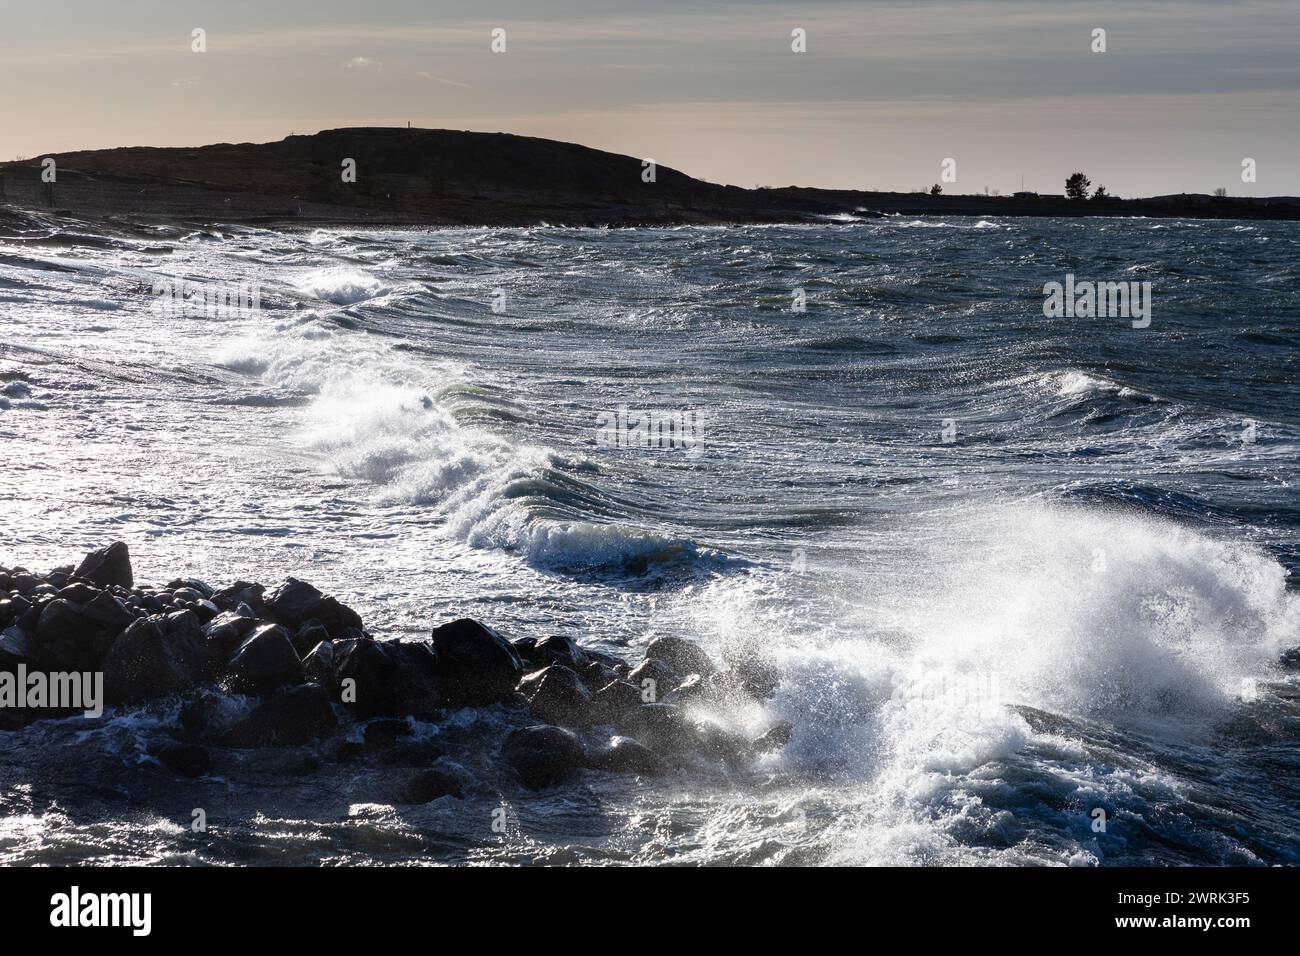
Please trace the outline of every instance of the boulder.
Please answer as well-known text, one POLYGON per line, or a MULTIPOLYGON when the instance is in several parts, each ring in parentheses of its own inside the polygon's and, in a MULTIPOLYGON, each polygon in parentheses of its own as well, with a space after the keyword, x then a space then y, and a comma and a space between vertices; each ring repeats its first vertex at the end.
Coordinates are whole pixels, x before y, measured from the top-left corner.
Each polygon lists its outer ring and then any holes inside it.
POLYGON ((357 613, 331 596, 324 595, 311 584, 289 577, 265 598, 267 609, 278 621, 295 629, 307 621, 314 619, 327 630, 331 637, 342 639, 349 628, 362 629, 362 620, 357 613))
POLYGON ((84 582, 77 581, 63 587, 56 592, 55 597, 71 602, 77 605, 85 605, 103 593, 100 589, 94 587, 84 582))
POLYGON ((768 700, 774 695, 780 684, 780 673, 775 664, 762 658, 754 656, 733 662, 729 675, 730 681, 756 700, 768 700))
POLYGON ((628 673, 626 680, 638 688, 641 692, 643 699, 653 702, 661 701, 671 690, 679 685, 681 680, 677 673, 664 662, 654 659, 646 659, 639 664, 628 673))
POLYGON ((337 682, 335 676, 334 644, 322 641, 315 646, 303 659, 303 667, 307 678, 334 692, 337 688, 337 682))
POLYGON ((653 640, 647 648, 644 656, 648 659, 661 660, 679 675, 699 674, 706 675, 714 672, 715 666, 707 653, 695 643, 678 637, 663 637, 653 640))
POLYGON ((537 718, 547 723, 568 726, 586 726, 592 722, 592 697, 575 671, 561 664, 552 664, 544 669, 525 676, 520 682, 518 689, 529 702, 530 712, 537 718))
POLYGON ((1279 661, 1282 666, 1287 669, 1300 669, 1300 646, 1289 649, 1282 654, 1279 661))
POLYGON ((225 742, 231 746, 244 748, 251 747, 300 745, 333 732, 337 727, 338 722, 333 710, 329 694, 317 685, 305 684, 283 690, 258 705, 245 720, 234 726, 226 735, 225 742))
POLYGON ((29 632, 17 626, 10 626, 0 633, 0 671, 15 672, 18 665, 23 664, 30 668, 35 664, 37 657, 37 646, 34 636, 29 632))
POLYGON ((242 615, 236 611, 222 611, 208 621, 203 628, 205 638, 211 647, 214 661, 224 664, 258 623, 254 617, 242 615))
POLYGON ((385 749, 394 745, 400 737, 411 735, 411 725, 407 720, 396 718, 381 718, 372 721, 366 726, 363 732, 363 743, 367 751, 377 751, 385 749))
POLYGON ((190 743, 169 743, 157 747, 151 751, 153 756, 165 766, 182 776, 190 778, 201 777, 210 773, 212 768, 211 758, 207 750, 200 746, 190 743))
POLYGON ((572 732, 559 727, 538 725, 514 730, 506 738, 501 753, 505 762, 514 769, 522 783, 530 789, 539 789, 562 782, 572 777, 586 762, 584 751, 576 736, 572 732))
POLYGON ((198 684, 203 676, 206 661, 201 634, 196 627, 192 629, 158 616, 136 620, 114 640, 103 661, 104 695, 108 704, 135 703, 178 692, 198 684))
POLYGON ((106 591, 99 593, 82 607, 82 613, 87 617, 97 622, 101 627, 115 635, 131 625, 136 618, 134 614, 120 598, 106 591))
POLYGON ((432 645, 437 657, 449 706, 487 706, 511 698, 523 672, 522 660, 511 644, 491 628, 467 618, 454 621, 434 629, 432 633, 432 645))
POLYGON ((209 599, 221 610, 237 610, 240 604, 246 604, 249 612, 244 616, 255 617, 263 608, 264 587, 259 584, 243 581, 238 581, 231 585, 213 593, 209 599))
POLYGON ((244 639, 231 657, 226 669, 229 685, 232 690, 243 693, 267 694, 283 685, 301 682, 304 678, 304 671, 297 653, 284 628, 273 624, 263 624, 244 639))
POLYGON ((292 641, 300 656, 304 658, 321 642, 332 642, 332 638, 328 630, 317 619, 310 619, 299 626, 293 636, 292 641))
POLYGON ((616 728, 622 733, 638 739, 657 752, 670 753, 686 750, 698 742, 694 725, 677 706, 663 703, 649 703, 624 713, 615 723, 616 728))
POLYGON ((436 767, 417 771, 406 781, 399 798, 399 802, 407 804, 424 804, 444 796, 451 796, 457 799, 462 799, 465 785, 464 777, 449 767, 436 767))
POLYGON ((117 585, 127 588, 134 586, 133 572, 127 545, 123 542, 115 542, 106 547, 90 553, 76 569, 74 576, 88 582, 105 587, 117 585))
POLYGON ((530 670, 544 668, 554 664, 560 664, 576 671, 588 662, 585 654, 572 639, 562 635, 552 635, 541 639, 523 638, 512 643, 530 670))
POLYGON ((429 645, 423 643, 381 642, 366 637, 333 644, 334 676, 342 687, 344 703, 358 716, 435 717, 446 704, 442 674, 437 656, 429 645))
POLYGON ((588 765, 593 768, 611 772, 650 775, 663 772, 666 768, 664 760, 658 755, 633 738, 621 736, 610 737, 608 744, 592 755, 588 765))
POLYGON ((100 629, 99 623, 85 615, 79 606, 65 599, 57 598, 48 602, 41 611, 36 630, 40 655, 50 671, 81 671, 98 669, 99 657, 93 638, 100 629))
POLYGON ((626 681, 611 681, 593 695, 593 721, 599 723, 614 723, 626 712, 639 708, 643 702, 641 689, 626 681))

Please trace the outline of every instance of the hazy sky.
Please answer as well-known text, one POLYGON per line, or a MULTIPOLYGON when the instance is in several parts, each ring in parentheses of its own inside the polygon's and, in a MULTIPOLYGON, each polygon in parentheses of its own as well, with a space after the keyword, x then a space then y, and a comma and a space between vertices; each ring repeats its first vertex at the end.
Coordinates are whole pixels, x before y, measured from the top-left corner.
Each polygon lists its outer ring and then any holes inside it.
POLYGON ((1300 0, 1248 2, 1024 2, 754 2, 462 0, 114 0, 0 0, 0 159, 90 147, 260 141, 338 126, 406 125, 515 132, 567 140, 642 157, 716 182, 915 190, 939 180, 942 159, 957 159, 957 192, 1027 188, 1061 193, 1065 176, 1079 168, 1120 196, 1227 188, 1232 195, 1300 194, 1300 0), (1240 181, 1244 157, 1257 160, 1258 182, 1240 181), (206 30, 207 53, 191 52, 192 29, 206 30), (492 53, 490 32, 506 29, 506 53, 492 53), (1091 52, 1093 28, 1106 29, 1106 53, 1091 52), (807 53, 790 50, 794 28, 806 30, 807 53))

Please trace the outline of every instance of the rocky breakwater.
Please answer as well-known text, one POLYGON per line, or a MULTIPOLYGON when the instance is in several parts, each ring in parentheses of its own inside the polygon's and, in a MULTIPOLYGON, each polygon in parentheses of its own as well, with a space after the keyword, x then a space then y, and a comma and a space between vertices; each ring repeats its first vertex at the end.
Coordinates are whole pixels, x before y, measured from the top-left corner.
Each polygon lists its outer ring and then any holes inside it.
MULTIPOLYGON (((119 542, 88 555, 81 563, 38 575, 22 567, 0 568, 0 674, 74 672, 102 674, 103 697, 110 711, 178 701, 171 738, 151 747, 152 756, 177 775, 199 778, 211 771, 215 753, 230 749, 313 746, 311 758, 414 768, 392 800, 411 804, 460 795, 476 781, 438 745, 414 733, 416 722, 443 722, 466 708, 494 709, 499 739, 477 742, 474 764, 488 762, 527 789, 544 789, 592 773, 659 775, 700 763, 736 768, 787 743, 792 727, 777 722, 756 738, 739 733, 707 715, 727 703, 755 704, 773 695, 779 681, 772 666, 753 659, 720 667, 696 643, 664 636, 646 646, 644 659, 631 663, 559 635, 509 639, 468 617, 438 625, 427 640, 376 640, 355 610, 305 582, 290 577, 273 588, 242 580, 218 589, 189 577, 156 587, 136 586, 127 546, 119 542)), ((17 731, 33 720, 70 715, 71 709, 0 706, 0 730, 17 731)))

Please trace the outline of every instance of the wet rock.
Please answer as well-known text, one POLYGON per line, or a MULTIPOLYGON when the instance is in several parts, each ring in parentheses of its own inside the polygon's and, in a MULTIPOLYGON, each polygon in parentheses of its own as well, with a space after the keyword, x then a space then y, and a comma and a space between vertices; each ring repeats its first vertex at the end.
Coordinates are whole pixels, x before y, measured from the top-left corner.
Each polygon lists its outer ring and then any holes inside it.
POLYGON ((379 763, 389 766, 404 767, 425 767, 443 755, 443 749, 432 740, 401 740, 378 752, 379 763))
POLYGON ((708 757, 721 760, 733 765, 737 765, 752 752, 750 742, 741 735, 710 722, 692 723, 690 728, 691 738, 687 744, 708 757))
POLYGON ((293 643, 300 656, 305 658, 317 644, 324 642, 332 642, 331 635, 324 625, 314 619, 310 619, 298 627, 292 638, 293 643))
POLYGON ((780 673, 775 664, 758 657, 750 657, 732 663, 729 675, 730 680, 747 694, 758 700, 768 700, 774 695, 780 684, 780 673))
POLYGON ((54 599, 45 605, 38 620, 36 631, 41 657, 51 671, 79 671, 97 669, 98 657, 93 639, 100 626, 96 621, 84 615, 79 607, 68 600, 54 599))
POLYGON ((661 660, 676 673, 686 675, 696 674, 705 675, 712 673, 716 668, 707 653, 694 642, 676 637, 662 637, 651 642, 644 653, 647 659, 661 660))
POLYGON ((240 611, 242 616, 255 617, 264 609, 263 597, 265 590, 262 585, 244 581, 239 581, 213 593, 209 598, 221 611, 238 610, 240 604, 247 605, 246 611, 240 611))
POLYGON ((686 750, 698 742, 694 725, 676 705, 650 702, 624 714, 614 723, 618 730, 643 742, 653 750, 663 753, 673 753, 686 750))
POLYGON ((562 782, 572 777, 585 764, 585 754, 579 741, 572 732, 559 727, 539 725, 513 730, 506 739, 501 752, 504 761, 515 770, 523 784, 530 789, 539 789, 562 782))
POLYGON ((99 626, 115 635, 119 633, 135 621, 135 616, 121 599, 108 592, 101 592, 81 608, 84 616, 97 622, 99 626))
POLYGON ((30 668, 35 664, 37 656, 37 647, 34 635, 18 626, 10 626, 0 633, 0 671, 13 673, 20 663, 30 668))
POLYGON ((335 679, 334 647, 332 643, 322 641, 315 646, 303 659, 304 672, 309 679, 332 691, 337 690, 337 683, 335 679))
POLYGON ((787 744, 791 738, 794 726, 788 721, 779 721, 752 742, 751 749, 754 753, 764 753, 779 750, 787 744))
POLYGON ((496 631, 468 618, 454 621, 434 629, 432 633, 432 645, 437 657, 449 706, 486 706, 509 699, 523 674, 523 663, 515 649, 496 631))
POLYGON ((257 706, 246 719, 232 728, 226 736, 226 744, 237 747, 288 746, 301 745, 332 732, 337 728, 337 722, 328 693, 317 685, 305 684, 283 690, 257 706))
POLYGON ((1280 658, 1280 663, 1284 668, 1291 669, 1300 669, 1300 646, 1285 651, 1280 658))
POLYGON ((227 657, 231 654, 258 623, 252 615, 246 616, 235 611, 224 611, 219 613, 204 625, 204 632, 206 639, 224 649, 227 657))
POLYGON ((252 631, 240 644, 231 657, 227 667, 228 682, 231 689, 242 693, 267 694, 284 685, 302 682, 305 676, 300 659, 284 628, 273 624, 263 624, 252 631))
POLYGON ((644 702, 638 687, 626 681, 611 681, 593 695, 593 721, 599 723, 613 723, 629 711, 639 708, 644 702))
POLYGON ((552 635, 541 639, 523 638, 512 643, 530 670, 545 668, 553 664, 559 664, 576 671, 587 663, 587 657, 574 641, 564 635, 552 635))
POLYGON ((399 802, 409 804, 424 804, 445 796, 451 796, 457 799, 462 799, 465 782, 459 774, 443 768, 429 768, 415 773, 408 779, 403 788, 399 802))
POLYGON ((76 582, 59 588, 54 597, 79 605, 83 605, 93 600, 104 592, 84 582, 76 582))
POLYGON ((88 582, 105 587, 116 585, 129 588, 135 583, 127 545, 123 542, 115 542, 106 547, 90 553, 77 568, 74 576, 88 582))
POLYGON ((531 714, 546 723, 567 726, 584 726, 591 723, 592 698, 575 671, 561 664, 554 664, 526 676, 520 682, 518 689, 528 701, 531 714))
POLYGON ((109 704, 135 703, 178 692, 197 684, 203 676, 206 662, 201 633, 196 627, 192 630, 157 617, 136 620, 114 640, 103 662, 105 698, 109 704))
POLYGON ((197 778, 210 774, 212 767, 211 757, 207 750, 198 745, 190 743, 172 743, 163 745, 152 751, 154 757, 167 767, 179 775, 190 778, 197 778))
POLYGON ((334 673, 344 695, 343 701, 357 716, 435 717, 445 704, 442 674, 437 656, 429 645, 421 643, 383 642, 363 638, 340 642, 333 646, 334 673))
POLYGON ((681 682, 677 673, 664 662, 654 659, 648 659, 643 661, 629 672, 626 679, 640 690, 643 698, 655 702, 659 701, 681 682))
POLYGON ((22 594, 27 594, 40 582, 32 575, 28 573, 15 573, 12 578, 12 589, 17 591, 22 594))
POLYGON ((615 736, 609 739, 608 744, 592 755, 588 765, 594 768, 611 772, 651 775, 663 772, 667 765, 661 757, 635 739, 623 736, 615 736))
POLYGON ((368 751, 377 751, 394 745, 400 737, 409 736, 412 728, 407 720, 394 718, 382 718, 370 722, 365 728, 363 735, 363 740, 365 747, 368 751))
POLYGON ((307 621, 314 619, 327 630, 331 637, 342 639, 348 628, 362 629, 362 620, 357 613, 331 596, 325 595, 308 583, 289 577, 265 598, 266 607, 276 619, 292 628, 297 628, 307 621))
POLYGON ((188 589, 197 592, 204 599, 210 600, 213 596, 214 590, 204 582, 196 578, 179 578, 173 580, 167 585, 167 589, 175 592, 180 589, 188 589))

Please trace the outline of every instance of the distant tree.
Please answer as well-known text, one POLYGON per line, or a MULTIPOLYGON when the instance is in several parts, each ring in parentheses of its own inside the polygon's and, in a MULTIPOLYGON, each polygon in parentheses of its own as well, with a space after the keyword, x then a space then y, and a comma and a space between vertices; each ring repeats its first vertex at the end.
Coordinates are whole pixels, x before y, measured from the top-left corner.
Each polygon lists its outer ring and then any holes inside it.
POLYGON ((1093 194, 1092 198, 1095 200, 1101 200, 1111 198, 1104 185, 1099 185, 1093 194))
POLYGON ((1066 183, 1066 193, 1069 198, 1074 199, 1087 199, 1091 183, 1087 176, 1082 172, 1076 172, 1067 178, 1066 183))
POLYGON ((1226 187, 1217 187, 1214 191, 1214 196, 1217 198, 1226 198, 1228 194, 1227 195, 1226 187))
POLYGON ((933 196, 939 196, 942 192, 942 186, 936 182, 929 190, 929 194, 933 196))

